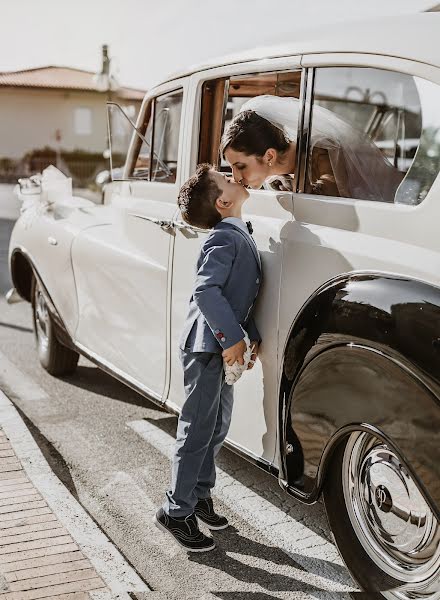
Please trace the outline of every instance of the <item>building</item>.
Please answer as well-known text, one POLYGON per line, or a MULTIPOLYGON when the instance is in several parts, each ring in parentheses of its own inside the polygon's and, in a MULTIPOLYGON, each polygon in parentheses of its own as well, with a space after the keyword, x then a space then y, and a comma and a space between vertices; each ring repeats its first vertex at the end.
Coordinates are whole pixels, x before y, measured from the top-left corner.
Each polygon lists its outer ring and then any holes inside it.
POLYGON ((8 170, 14 172, 14 176, 28 173, 34 170, 29 164, 29 156, 42 156, 49 151, 56 153, 65 159, 70 155, 81 156, 93 155, 101 157, 108 145, 106 101, 111 100, 121 105, 128 116, 135 119, 145 92, 141 90, 118 86, 108 71, 109 62, 105 45, 103 51, 103 68, 99 74, 69 67, 50 66, 14 72, 0 72, 0 178, 8 170))

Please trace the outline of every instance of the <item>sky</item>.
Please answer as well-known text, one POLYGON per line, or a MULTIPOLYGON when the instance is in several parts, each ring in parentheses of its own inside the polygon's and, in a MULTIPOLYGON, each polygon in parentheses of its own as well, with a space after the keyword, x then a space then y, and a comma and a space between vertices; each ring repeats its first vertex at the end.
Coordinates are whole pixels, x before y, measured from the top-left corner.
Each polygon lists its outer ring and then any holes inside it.
POLYGON ((101 67, 101 44, 108 43, 112 62, 112 70, 121 84, 142 89, 147 89, 170 73, 233 51, 289 41, 295 32, 311 25, 323 25, 350 19, 422 11, 436 4, 435 0, 218 0, 76 0, 0 0, 1 16, 0 56, 0 71, 10 71, 50 65, 60 65, 95 71, 101 67))

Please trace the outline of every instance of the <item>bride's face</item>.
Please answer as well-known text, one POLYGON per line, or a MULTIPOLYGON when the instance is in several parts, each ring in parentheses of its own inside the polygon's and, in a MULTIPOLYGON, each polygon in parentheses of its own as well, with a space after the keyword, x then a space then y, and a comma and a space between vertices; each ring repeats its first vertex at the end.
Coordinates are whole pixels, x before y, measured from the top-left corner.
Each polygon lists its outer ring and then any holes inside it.
POLYGON ((265 160, 255 155, 248 155, 243 152, 236 151, 229 147, 225 151, 225 157, 232 169, 233 176, 235 181, 253 189, 260 189, 266 179, 270 174, 270 168, 265 160))

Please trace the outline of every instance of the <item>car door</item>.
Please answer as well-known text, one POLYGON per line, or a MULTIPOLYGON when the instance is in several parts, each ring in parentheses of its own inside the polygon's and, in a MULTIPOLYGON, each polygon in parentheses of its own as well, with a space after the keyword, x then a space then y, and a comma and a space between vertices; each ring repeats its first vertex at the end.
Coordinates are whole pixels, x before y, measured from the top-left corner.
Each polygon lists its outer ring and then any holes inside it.
MULTIPOLYGON (((337 276, 358 271, 391 273, 422 280, 438 286, 440 282, 439 273, 437 219, 432 217, 439 214, 438 203, 440 152, 439 139, 440 119, 437 107, 440 101, 440 75, 437 69, 409 61, 386 57, 354 55, 309 55, 301 62, 309 69, 303 137, 312 140, 317 122, 315 107, 321 107, 332 112, 358 131, 364 143, 373 143, 382 153, 385 162, 397 172, 400 181, 387 199, 376 197, 367 198, 366 187, 358 186, 358 191, 350 197, 323 192, 316 183, 316 175, 313 171, 313 148, 304 146, 298 182, 298 192, 294 196, 293 220, 284 228, 283 280, 280 292, 280 343, 283 348, 291 326, 304 303, 325 283, 337 276)), ((324 424, 318 423, 315 431, 304 432, 311 439, 324 424)), ((370 299, 380 310, 383 299, 370 299)), ((362 303, 364 299, 359 295, 352 300, 362 303)), ((301 426, 308 428, 307 416, 301 426)), ((382 180, 374 183, 385 184, 385 173, 382 180)), ((347 168, 354 168, 352 160, 347 168)))
MULTIPOLYGON (((228 440, 229 444, 264 463, 270 465, 274 459, 277 431, 278 347, 278 298, 282 275, 281 271, 284 242, 282 233, 287 223, 291 221, 293 208, 292 194, 262 190, 252 192, 244 207, 244 218, 252 221, 256 240, 263 264, 263 282, 254 312, 256 322, 263 339, 259 362, 234 385, 235 402, 228 440)), ((223 128, 239 109, 242 103, 253 96, 270 92, 300 97, 301 73, 298 59, 294 57, 280 61, 266 61, 262 64, 240 65, 210 71, 209 75, 202 73, 192 76, 192 95, 188 103, 195 108, 193 112, 192 136, 187 139, 185 173, 187 177, 193 172, 197 163, 210 162, 223 170, 230 171, 229 165, 219 159, 219 144, 223 128)), ((182 369, 178 359, 178 344, 192 291, 198 254, 207 233, 184 225, 178 213, 175 220, 181 225, 176 228, 173 257, 171 331, 171 371, 170 390, 167 403, 174 408, 180 408, 184 400, 182 369)))
MULTIPOLYGON (((175 211, 177 192, 180 180, 181 128, 185 81, 177 81, 150 94, 144 102, 137 125, 141 135, 133 133, 123 173, 123 180, 113 182, 105 192, 105 205, 112 215, 111 224, 86 229, 75 239, 72 250, 72 259, 76 282, 80 317, 76 333, 76 342, 111 370, 156 399, 162 399, 166 379, 168 344, 169 261, 172 230, 169 226, 175 211)), ((118 154, 113 143, 113 155, 118 154)))

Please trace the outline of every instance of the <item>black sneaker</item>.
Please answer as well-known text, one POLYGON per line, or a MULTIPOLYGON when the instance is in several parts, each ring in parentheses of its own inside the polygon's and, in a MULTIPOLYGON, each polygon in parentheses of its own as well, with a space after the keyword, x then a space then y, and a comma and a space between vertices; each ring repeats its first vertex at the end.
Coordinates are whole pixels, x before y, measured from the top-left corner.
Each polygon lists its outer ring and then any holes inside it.
POLYGON ((229 526, 228 520, 223 516, 218 515, 215 511, 213 507, 213 502, 211 498, 204 499, 199 499, 195 507, 195 514, 201 521, 207 525, 209 529, 215 530, 219 530, 224 529, 229 526))
POLYGON ((194 513, 186 517, 177 518, 173 518, 166 514, 161 507, 157 512, 153 520, 156 526, 163 531, 168 532, 174 537, 178 544, 190 552, 203 552, 211 550, 215 548, 215 544, 212 538, 204 535, 200 530, 194 513))

